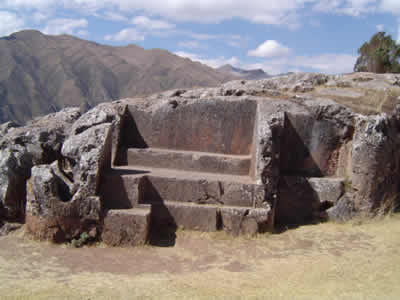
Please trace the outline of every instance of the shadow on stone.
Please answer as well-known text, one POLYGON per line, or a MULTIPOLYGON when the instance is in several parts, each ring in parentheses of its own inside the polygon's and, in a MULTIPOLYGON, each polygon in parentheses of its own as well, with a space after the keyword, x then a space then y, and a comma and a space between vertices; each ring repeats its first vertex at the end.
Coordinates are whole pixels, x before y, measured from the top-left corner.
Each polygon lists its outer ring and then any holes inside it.
POLYGON ((285 121, 283 139, 281 143, 281 149, 283 149, 280 162, 281 162, 280 168, 282 174, 292 176, 303 176, 322 177, 323 173, 318 164, 313 158, 308 144, 312 142, 303 140, 311 137, 301 136, 306 134, 312 129, 313 123, 312 125, 313 120, 306 116, 290 116, 285 113, 285 121))
POLYGON ((139 199, 139 204, 152 204, 151 223, 151 227, 149 239, 149 244, 153 246, 164 247, 171 247, 175 245, 176 240, 176 236, 177 226, 175 221, 173 217, 166 206, 165 207, 164 200, 159 193, 154 187, 151 182, 151 181, 145 178, 141 195, 139 199))
POLYGON ((129 186, 130 190, 127 192, 126 186, 126 182, 124 182, 124 178, 121 176, 102 176, 102 179, 100 187, 100 192, 102 200, 104 209, 128 209, 133 208, 134 204, 130 199, 129 194, 130 191, 134 193, 137 188, 137 183, 135 186, 134 184, 129 186))
POLYGON ((275 214, 275 224, 278 226, 296 226, 300 224, 306 224, 312 222, 315 218, 315 212, 319 211, 321 207, 318 195, 309 183, 305 177, 295 177, 287 176, 281 178, 279 186, 279 200, 277 203, 275 214))
POLYGON ((122 117, 120 133, 120 145, 117 150, 117 156, 114 162, 117 166, 127 165, 127 160, 126 149, 131 147, 136 148, 148 148, 148 145, 139 131, 135 121, 130 113, 127 109, 122 117))
POLYGON ((177 226, 172 224, 163 227, 161 226, 152 226, 149 235, 149 243, 151 246, 162 247, 171 247, 175 246, 176 240, 176 236, 177 226))

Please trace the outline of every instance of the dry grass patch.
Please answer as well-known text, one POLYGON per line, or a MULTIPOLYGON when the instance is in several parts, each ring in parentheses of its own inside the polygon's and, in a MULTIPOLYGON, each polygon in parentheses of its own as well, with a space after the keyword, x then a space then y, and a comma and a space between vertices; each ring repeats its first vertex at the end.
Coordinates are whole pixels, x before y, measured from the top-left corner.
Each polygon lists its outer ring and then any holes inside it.
POLYGON ((339 95, 331 94, 325 94, 323 91, 327 89, 326 87, 322 87, 317 89, 313 92, 314 96, 327 97, 337 102, 350 108, 355 112, 368 115, 383 112, 387 113, 391 113, 395 107, 398 102, 398 98, 400 95, 400 88, 396 87, 391 88, 386 90, 364 89, 359 89, 349 88, 348 91, 359 93, 364 96, 358 97, 348 97, 339 95))
POLYGON ((76 249, 37 243, 17 236, 0 238, 0 299, 233 299, 398 299, 400 295, 398 280, 400 276, 400 215, 395 216, 360 225, 330 223, 305 226, 276 235, 234 239, 227 235, 183 232, 178 232, 175 246, 166 248, 144 247, 129 249, 101 248, 88 248, 76 249))

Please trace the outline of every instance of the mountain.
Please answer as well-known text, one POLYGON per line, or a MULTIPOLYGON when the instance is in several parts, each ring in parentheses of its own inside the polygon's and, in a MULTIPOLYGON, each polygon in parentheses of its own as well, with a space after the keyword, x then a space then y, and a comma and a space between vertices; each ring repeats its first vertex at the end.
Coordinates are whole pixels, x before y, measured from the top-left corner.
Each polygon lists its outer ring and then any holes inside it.
POLYGON ((136 45, 117 47, 102 45, 67 35, 53 36, 43 34, 37 31, 25 30, 0 39, 0 123, 11 120, 23 123, 37 116, 57 111, 65 107, 72 106, 91 107, 101 102, 153 93, 171 89, 210 86, 214 86, 226 81, 234 79, 234 76, 218 71, 196 62, 175 55, 167 51, 159 49, 146 50, 136 45))
POLYGON ((235 76, 237 80, 239 77, 240 79, 255 80, 263 79, 271 77, 271 76, 266 73, 261 69, 247 70, 236 68, 228 64, 216 69, 220 72, 224 73, 228 75, 235 76))

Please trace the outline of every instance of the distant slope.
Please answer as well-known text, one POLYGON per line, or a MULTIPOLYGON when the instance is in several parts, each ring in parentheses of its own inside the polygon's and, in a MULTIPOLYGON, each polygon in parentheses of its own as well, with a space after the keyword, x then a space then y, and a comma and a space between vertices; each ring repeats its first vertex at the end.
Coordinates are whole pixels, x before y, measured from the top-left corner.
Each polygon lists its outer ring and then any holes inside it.
POLYGON ((250 80, 256 80, 263 79, 271 77, 270 75, 266 73, 261 69, 250 70, 246 70, 238 68, 236 68, 228 64, 216 69, 220 72, 224 73, 228 75, 234 76, 237 78, 245 79, 250 80))
POLYGON ((12 120, 23 123, 37 116, 57 111, 68 106, 78 106, 91 107, 101 102, 153 93, 170 89, 200 86, 214 86, 235 78, 231 75, 220 72, 206 66, 158 49, 149 50, 133 45, 122 47, 105 46, 66 35, 54 36, 45 35, 37 31, 28 30, 16 33, 6 37, 0 38, 0 123, 12 120))

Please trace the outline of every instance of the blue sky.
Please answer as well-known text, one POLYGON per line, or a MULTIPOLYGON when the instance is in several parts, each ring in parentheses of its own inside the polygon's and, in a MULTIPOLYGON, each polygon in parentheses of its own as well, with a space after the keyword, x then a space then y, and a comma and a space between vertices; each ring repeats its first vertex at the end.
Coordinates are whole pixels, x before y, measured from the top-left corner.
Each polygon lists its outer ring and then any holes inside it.
POLYGON ((399 30, 400 22, 400 0, 249 0, 243 1, 223 0, 30 0, 0 0, 0 36, 4 36, 23 29, 36 29, 48 34, 56 35, 66 33, 104 44, 115 45, 137 44, 147 49, 154 48, 163 48, 181 56, 196 60, 213 67, 217 67, 228 63, 241 68, 261 68, 271 74, 293 71, 308 71, 330 73, 338 73, 351 72, 357 56, 357 49, 377 31, 384 31, 392 35, 395 40, 400 40, 399 30))

